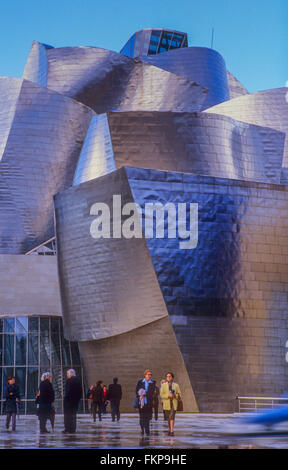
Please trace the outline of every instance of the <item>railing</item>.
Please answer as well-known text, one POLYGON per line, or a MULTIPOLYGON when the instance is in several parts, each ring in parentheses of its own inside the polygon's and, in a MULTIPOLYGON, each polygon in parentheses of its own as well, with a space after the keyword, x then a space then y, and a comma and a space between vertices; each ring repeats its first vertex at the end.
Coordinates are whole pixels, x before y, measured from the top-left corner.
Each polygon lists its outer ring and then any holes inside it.
POLYGON ((238 413, 244 412, 255 411, 262 411, 269 408, 276 408, 284 404, 288 404, 288 398, 268 397, 242 397, 236 396, 236 400, 238 403, 238 413))
POLYGON ((56 255, 56 237, 54 236, 37 246, 25 253, 25 255, 30 255, 36 253, 40 254, 41 255, 56 255), (51 249, 45 246, 49 244, 51 244, 51 249), (45 247, 48 250, 46 251, 45 252, 45 247), (42 252, 41 250, 42 248, 42 252))

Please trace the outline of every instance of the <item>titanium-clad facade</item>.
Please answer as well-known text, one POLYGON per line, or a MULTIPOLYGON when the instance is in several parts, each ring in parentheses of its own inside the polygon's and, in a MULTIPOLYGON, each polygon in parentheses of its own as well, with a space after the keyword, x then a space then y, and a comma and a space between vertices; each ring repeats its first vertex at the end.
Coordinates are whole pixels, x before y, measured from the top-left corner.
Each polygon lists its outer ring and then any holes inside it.
POLYGON ((54 235, 53 202, 53 195, 59 191, 71 185, 81 148, 91 119, 94 113, 91 109, 58 93, 25 80, 4 77, 0 78, 1 126, 1 147, 2 151, 0 164, 1 210, 0 253, 23 254, 48 239, 54 235), (11 98, 6 101, 6 95, 10 96, 11 90, 11 98))
POLYGON ((94 116, 78 162, 74 180, 76 184, 101 176, 125 165, 164 170, 185 172, 230 178, 280 183, 285 138, 285 134, 270 128, 266 128, 245 123, 220 115, 205 113, 147 112, 110 113, 94 116))
MULTIPOLYGON (((124 56, 115 52, 94 47, 68 47, 56 49, 45 49, 48 61, 39 64, 39 60, 35 62, 36 70, 39 66, 45 68, 38 75, 47 74, 47 87, 87 105, 98 113, 115 110, 119 111, 154 110, 168 111, 173 109, 177 111, 198 111, 203 109, 206 96, 209 91, 206 87, 195 82, 167 71, 124 56)), ((31 66, 23 76, 29 80, 35 75, 31 66)), ((33 55, 31 62, 34 56, 34 48, 30 51, 33 55)))
MULTIPOLYGON (((0 175, 1 193, 0 274, 3 278, 0 319, 14 321, 15 331, 1 333, 3 350, 2 375, 6 377, 6 340, 14 345, 13 367, 17 366, 17 318, 28 318, 26 345, 30 342, 29 318, 36 317, 41 332, 41 317, 49 319, 44 337, 49 337, 51 364, 54 356, 52 331, 57 322, 62 353, 58 356, 66 367, 64 341, 77 342, 88 384, 101 380, 109 382, 116 374, 125 387, 121 410, 132 411, 135 382, 148 366, 159 383, 168 369, 174 371, 181 386, 186 411, 233 411, 236 395, 280 395, 286 388, 287 296, 287 192, 286 179, 287 89, 271 90, 251 94, 227 69, 223 57, 215 50, 202 47, 188 47, 187 35, 175 31, 151 29, 135 33, 119 53, 95 47, 70 47, 56 48, 34 41, 21 79, 1 78, 0 83, 0 175), (178 220, 178 236, 167 238, 167 219, 163 237, 144 237, 137 216, 132 225, 139 235, 131 234, 128 213, 114 212, 116 201, 143 209, 146 203, 197 205, 197 243, 185 250, 178 220), (95 238, 98 213, 94 203, 106 204, 112 219, 113 237, 95 238), (122 237, 122 225, 130 228, 130 237, 122 237), (28 289, 20 281, 25 270, 28 289), (56 233, 57 255, 51 247, 56 233), (65 341, 60 334, 62 314, 65 341)), ((30 366, 28 345, 25 375, 27 384, 30 366)), ((71 355, 69 365, 80 366, 71 355)), ((36 369, 41 372, 41 352, 36 369)), ((192 220, 186 212, 186 226, 192 220)))
MULTIPOLYGON (((99 370, 106 381, 110 373, 116 373, 114 361, 105 362, 103 358, 116 341, 121 351, 121 360, 128 367, 120 369, 130 397, 134 390, 130 378, 135 363, 140 374, 139 364, 124 345, 127 340, 133 343, 137 354, 137 337, 141 328, 158 330, 164 321, 173 328, 178 343, 169 342, 171 355, 181 353, 199 410, 203 412, 233 412, 235 396, 249 393, 255 396, 267 395, 274 396, 285 391, 287 380, 287 368, 285 364, 285 348, 288 337, 286 316, 288 283, 287 261, 288 249, 286 237, 288 194, 286 186, 210 177, 198 175, 125 167, 108 175, 82 184, 57 195, 55 202, 59 269, 65 331, 69 339, 81 338, 80 348, 91 364, 93 352, 105 363, 92 365, 93 372, 99 370), (148 202, 168 203, 187 202, 197 203, 199 208, 198 245, 192 250, 179 249, 179 239, 159 238, 134 239, 93 238, 90 233, 90 226, 94 218, 90 211, 91 204, 100 200, 112 207, 112 194, 121 194, 123 205, 131 198, 144 209, 144 204, 148 202), (157 281, 152 289, 142 257, 154 271, 157 281), (158 310, 159 320, 151 314, 158 310), (162 294, 159 298, 159 286, 162 294)), ((148 338, 138 346, 141 357, 152 350, 157 356, 156 366, 150 358, 157 380, 161 379, 159 361, 166 364, 162 354, 166 355, 166 350, 148 338)), ((186 411, 196 411, 195 403, 185 395, 186 411)), ((177 369, 177 377, 183 378, 177 369)))
MULTIPOLYGON (((288 108, 288 103, 286 98, 287 88, 280 88, 278 89, 267 90, 238 97, 234 99, 218 105, 206 110, 206 112, 229 116, 247 123, 256 124, 260 126, 265 126, 279 130, 286 134, 288 131, 288 122, 287 118, 288 108)), ((288 143, 286 138, 283 160, 283 183, 287 183, 288 159, 288 143)))

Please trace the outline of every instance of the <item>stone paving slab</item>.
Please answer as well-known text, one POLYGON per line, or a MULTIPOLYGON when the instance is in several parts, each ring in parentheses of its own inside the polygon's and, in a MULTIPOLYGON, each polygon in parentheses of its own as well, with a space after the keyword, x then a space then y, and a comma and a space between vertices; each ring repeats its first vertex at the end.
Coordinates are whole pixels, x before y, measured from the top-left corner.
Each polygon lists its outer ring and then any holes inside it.
MULTIPOLYGON (((21 416, 17 421, 17 427, 15 432, 5 430, 5 416, 0 417, 0 449, 132 449, 221 449, 288 448, 288 423, 283 423, 268 433, 262 426, 248 426, 242 423, 242 416, 235 414, 205 414, 177 413, 175 424, 175 437, 169 437, 167 431, 167 424, 163 419, 163 414, 159 415, 158 421, 151 420, 151 436, 142 438, 140 431, 138 414, 122 414, 120 422, 112 422, 110 415, 104 416, 101 422, 94 423, 89 415, 77 415, 77 434, 63 434, 63 415, 56 416, 54 433, 40 434, 37 416, 21 416)), ((50 430, 50 422, 46 427, 50 430)))

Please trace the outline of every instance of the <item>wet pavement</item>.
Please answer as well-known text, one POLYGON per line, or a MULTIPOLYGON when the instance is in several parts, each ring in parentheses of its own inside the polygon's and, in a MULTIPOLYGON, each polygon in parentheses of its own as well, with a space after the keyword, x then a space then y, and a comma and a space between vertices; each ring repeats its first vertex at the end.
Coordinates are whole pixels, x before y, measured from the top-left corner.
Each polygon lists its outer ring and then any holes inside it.
MULTIPOLYGON (((5 416, 0 416, 0 449, 33 449, 37 448, 54 449, 64 449, 68 448, 79 449, 114 449, 118 448, 127 449, 145 448, 160 449, 282 449, 288 448, 288 423, 283 423, 268 431, 261 426, 243 424, 243 415, 235 414, 200 414, 180 413, 176 415, 175 437, 169 437, 167 431, 167 424, 160 413, 158 421, 151 420, 151 436, 142 438, 140 434, 138 414, 122 414, 120 422, 112 422, 110 415, 104 415, 102 422, 94 423, 89 415, 77 415, 77 431, 75 435, 63 434, 63 415, 56 415, 54 432, 47 434, 40 434, 38 421, 36 416, 21 416, 17 421, 17 427, 15 432, 5 430, 5 416)), ((50 422, 47 427, 50 431, 50 422)))

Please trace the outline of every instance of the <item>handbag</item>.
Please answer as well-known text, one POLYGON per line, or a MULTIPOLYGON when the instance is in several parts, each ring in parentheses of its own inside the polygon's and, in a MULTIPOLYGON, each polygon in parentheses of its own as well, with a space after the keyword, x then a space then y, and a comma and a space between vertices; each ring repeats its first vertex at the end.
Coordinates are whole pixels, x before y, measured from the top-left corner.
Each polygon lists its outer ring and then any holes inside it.
POLYGON ((139 397, 136 396, 133 403, 133 408, 138 408, 139 406, 139 397))
POLYGON ((181 411, 180 412, 184 410, 183 403, 182 399, 180 398, 178 398, 177 411, 181 411))

